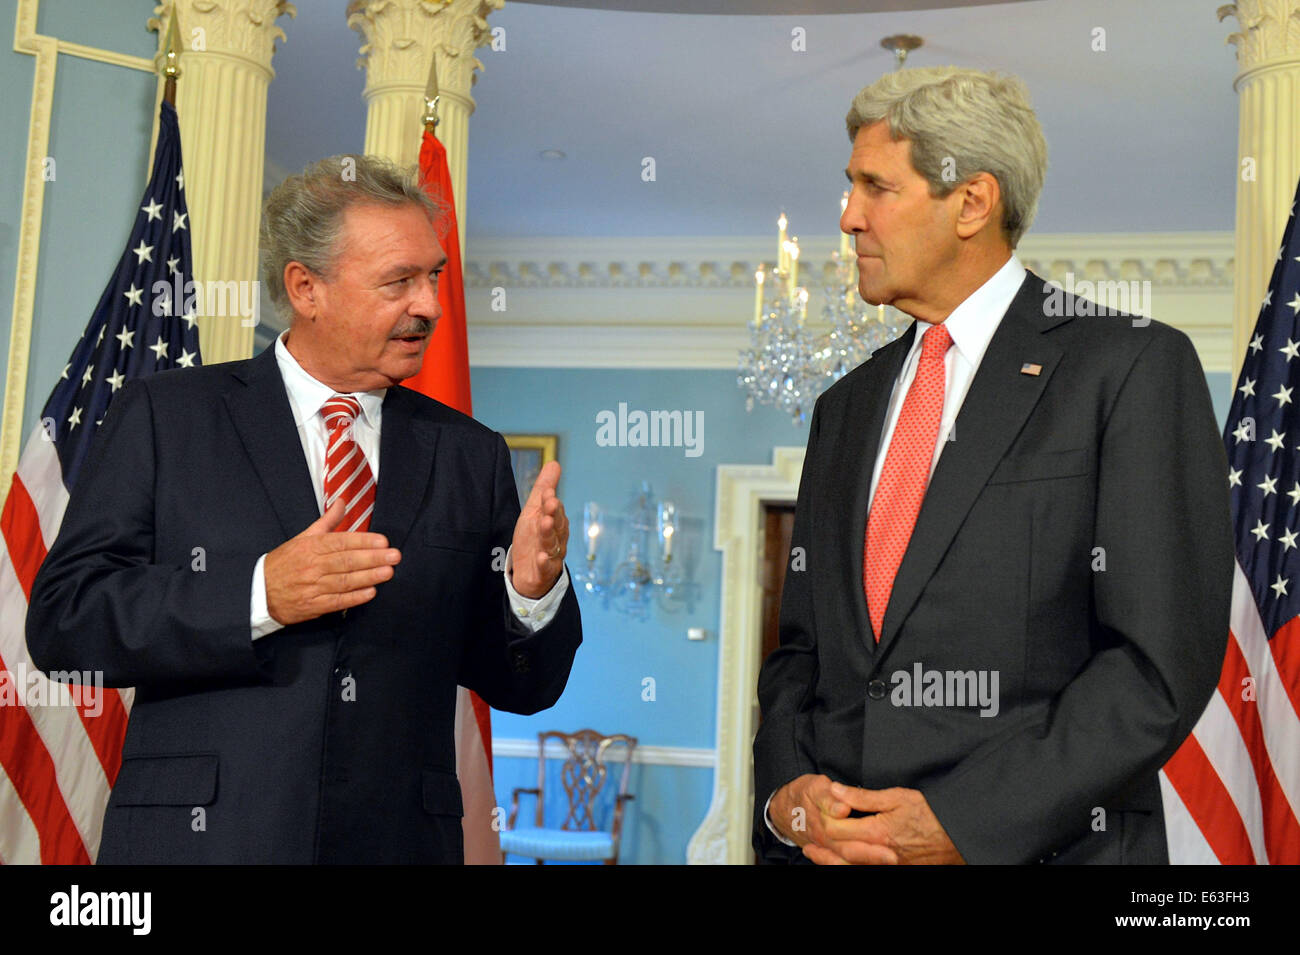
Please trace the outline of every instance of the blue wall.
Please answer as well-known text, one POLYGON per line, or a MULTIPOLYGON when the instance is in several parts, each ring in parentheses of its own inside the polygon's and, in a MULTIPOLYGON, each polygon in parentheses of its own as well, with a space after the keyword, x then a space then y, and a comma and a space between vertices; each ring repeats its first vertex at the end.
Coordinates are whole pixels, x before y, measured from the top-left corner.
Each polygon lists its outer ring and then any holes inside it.
MULTIPOLYGON (((773 409, 759 408, 747 415, 733 372, 718 370, 588 370, 475 368, 472 373, 475 417, 501 432, 557 433, 562 476, 559 490, 572 524, 570 567, 582 564, 581 505, 591 499, 617 514, 643 479, 649 481, 656 496, 674 501, 683 526, 675 549, 701 588, 693 608, 654 612, 643 622, 603 608, 598 599, 582 598, 585 641, 578 654, 567 691, 555 708, 531 717, 493 713, 493 736, 531 739, 542 730, 588 728, 633 734, 642 744, 710 749, 714 746, 721 558, 712 545, 716 469, 719 464, 770 463, 773 444, 804 446, 807 432, 773 409), (688 458, 681 447, 639 448, 597 447, 596 416, 602 410, 616 411, 621 401, 631 409, 695 411, 704 415, 702 454, 688 458), (705 627, 709 638, 698 643, 686 640, 687 627, 705 627), (643 678, 655 680, 655 700, 643 701, 643 678)), ((627 819, 630 828, 622 858, 637 863, 684 863, 687 842, 705 815, 712 786, 712 769, 642 765, 633 772, 632 787, 637 796, 627 819)), ((500 805, 507 805, 512 787, 537 785, 535 759, 497 759, 497 789, 500 805)))
MULTIPOLYGON (((702 594, 693 609, 653 613, 644 623, 603 608, 596 598, 581 599, 585 638, 565 693, 554 709, 530 717, 493 713, 494 737, 533 739, 540 730, 585 728, 634 734, 642 745, 712 748, 715 744, 721 556, 712 546, 716 469, 719 464, 767 464, 774 445, 804 446, 808 432, 769 407, 747 414, 733 372, 723 370, 531 369, 479 367, 472 370, 475 417, 502 433, 557 433, 562 476, 559 492, 571 520, 570 567, 581 563, 581 508, 588 499, 619 510, 642 479, 650 482, 657 496, 674 500, 681 516, 691 519, 682 540, 702 594), (596 446, 596 414, 624 402, 633 410, 698 410, 704 417, 703 454, 687 458, 681 448, 621 448, 596 446), (642 700, 642 679, 653 677, 657 694, 653 703, 642 700), (704 642, 687 642, 687 627, 704 627, 710 636, 704 642)), ((625 822, 629 829, 621 858, 630 863, 684 863, 687 843, 708 809, 713 770, 648 764, 635 768, 630 785, 637 797, 625 822)), ((498 804, 508 807, 512 788, 536 786, 536 759, 500 757, 495 761, 498 804)), ((1206 376, 1221 425, 1231 397, 1230 375, 1219 373, 1206 376)), ((533 804, 524 798, 520 818, 529 819, 533 804)))
MULTIPOLYGON (((157 80, 153 74, 60 54, 57 62, 48 152, 55 163, 55 179, 45 184, 42 231, 24 415, 24 436, 29 434, 127 242, 147 176, 157 80)), ((0 53, 0 80, 7 94, 0 98, 0 157, 9 187, 0 194, 0 302, 0 346, 7 361, 28 128, 35 57, 13 51, 10 38, 0 53)), ((144 28, 153 11, 152 0, 41 0, 37 32, 134 56, 151 57, 156 49, 156 35, 144 28)), ((11 37, 17 0, 0 0, 0 28, 11 37)))

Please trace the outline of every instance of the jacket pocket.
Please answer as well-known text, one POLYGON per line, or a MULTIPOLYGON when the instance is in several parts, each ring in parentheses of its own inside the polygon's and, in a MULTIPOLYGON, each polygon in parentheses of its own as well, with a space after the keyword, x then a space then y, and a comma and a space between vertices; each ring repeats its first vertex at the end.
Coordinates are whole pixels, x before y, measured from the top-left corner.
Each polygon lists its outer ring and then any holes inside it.
POLYGON ((218 773, 218 758, 216 754, 179 754, 171 755, 124 757, 111 797, 115 806, 199 806, 212 804, 216 798, 218 773))
POLYGON ((425 769, 422 773, 422 802, 424 810, 430 814, 454 816, 458 818, 463 816, 462 794, 457 776, 452 772, 425 769))
POLYGON ((987 481, 990 485, 1070 477, 1091 473, 1094 450, 1087 448, 1079 448, 1053 452, 1019 455, 1004 458, 987 481))

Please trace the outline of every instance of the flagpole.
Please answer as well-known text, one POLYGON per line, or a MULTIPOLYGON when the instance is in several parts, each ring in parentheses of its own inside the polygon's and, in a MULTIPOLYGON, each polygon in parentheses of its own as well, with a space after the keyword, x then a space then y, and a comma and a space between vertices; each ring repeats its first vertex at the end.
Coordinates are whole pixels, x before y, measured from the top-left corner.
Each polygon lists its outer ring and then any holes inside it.
POLYGON ((182 73, 179 67, 179 39, 178 18, 175 2, 171 7, 165 57, 165 64, 162 73, 165 78, 163 100, 175 108, 176 102, 176 82, 182 73))
POLYGON ((427 133, 434 134, 439 121, 438 114, 438 106, 440 98, 437 76, 437 57, 436 52, 431 57, 430 69, 424 97, 425 103, 425 111, 423 117, 424 128, 427 133))

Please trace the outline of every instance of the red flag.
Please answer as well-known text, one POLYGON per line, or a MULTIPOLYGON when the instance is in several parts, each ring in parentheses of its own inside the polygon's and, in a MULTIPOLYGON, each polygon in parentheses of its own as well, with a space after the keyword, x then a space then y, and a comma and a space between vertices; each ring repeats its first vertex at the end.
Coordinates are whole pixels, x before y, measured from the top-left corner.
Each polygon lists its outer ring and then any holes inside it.
MULTIPOLYGON (((448 259, 438 289, 441 314, 419 373, 402 384, 469 415, 472 409, 463 280, 456 213, 445 148, 428 128, 422 138, 419 162, 420 182, 425 191, 445 204, 448 213, 439 224, 439 238, 448 259)), ((492 771, 490 708, 478 695, 460 687, 456 719, 457 767, 465 810, 463 822, 466 864, 502 864, 499 837, 493 824, 497 816, 492 771)))
POLYGON ((448 213, 439 224, 439 238, 447 257, 447 263, 439 284, 439 297, 442 313, 418 374, 402 382, 404 386, 434 398, 468 415, 472 415, 472 410, 463 283, 457 220, 445 148, 433 134, 425 130, 419 160, 420 181, 426 192, 446 205, 448 213))

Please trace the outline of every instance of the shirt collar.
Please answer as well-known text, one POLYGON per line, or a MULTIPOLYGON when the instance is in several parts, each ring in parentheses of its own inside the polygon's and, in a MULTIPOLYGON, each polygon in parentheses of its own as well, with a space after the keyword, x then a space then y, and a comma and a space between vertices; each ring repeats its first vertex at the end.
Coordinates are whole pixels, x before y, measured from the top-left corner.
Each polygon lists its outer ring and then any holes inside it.
MULTIPOLYGON (((275 344, 275 354, 288 395, 296 426, 300 426, 318 416, 324 403, 338 392, 308 374, 291 354, 284 343, 288 329, 277 337, 275 344)), ((381 410, 387 388, 351 394, 360 404, 362 417, 371 428, 378 430, 381 410)))
MULTIPOLYGON (((954 346, 972 367, 978 367, 990 341, 1002 318, 1025 280, 1027 271, 1013 252, 1007 262, 982 285, 953 310, 943 323, 951 336, 954 346)), ((919 322, 920 326, 912 347, 919 348, 924 333, 930 326, 919 322)))

